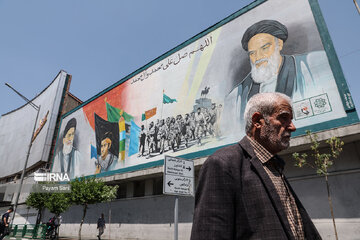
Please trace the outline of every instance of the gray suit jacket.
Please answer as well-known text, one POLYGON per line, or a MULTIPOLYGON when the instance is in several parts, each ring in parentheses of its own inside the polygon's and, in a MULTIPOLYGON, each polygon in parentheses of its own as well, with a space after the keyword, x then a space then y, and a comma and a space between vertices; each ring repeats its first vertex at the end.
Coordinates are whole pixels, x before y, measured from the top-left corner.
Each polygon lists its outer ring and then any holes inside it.
MULTIPOLYGON (((263 167, 261 162, 256 156, 248 139, 245 136, 239 143, 219 150, 208 158, 202 167, 195 198, 195 209, 191 236, 191 240, 252 239, 272 239, 276 240, 287 239, 294 239, 284 210, 275 188, 263 167)), ((293 195, 295 199, 302 217, 306 239, 321 239, 321 238, 306 211, 300 202, 293 190, 291 189, 293 195)))

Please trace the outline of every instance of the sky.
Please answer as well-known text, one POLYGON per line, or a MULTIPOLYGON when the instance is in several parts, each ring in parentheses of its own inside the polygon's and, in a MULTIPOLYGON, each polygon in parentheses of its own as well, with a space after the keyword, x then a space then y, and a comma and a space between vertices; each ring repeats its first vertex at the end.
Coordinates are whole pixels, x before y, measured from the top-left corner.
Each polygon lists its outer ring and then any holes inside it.
MULTIPOLYGON (((24 105, 24 101, 3 83, 8 83, 29 99, 41 92, 56 76, 61 68, 73 76, 70 91, 81 100, 85 101, 144 65, 252 2, 248 0, 185 0, 179 1, 157 0, 61 0, 56 1, 40 0, 0 0, 0 115, 24 105)), ((319 0, 321 9, 356 107, 360 110, 360 82, 359 73, 360 43, 360 16, 352 0, 319 0)))

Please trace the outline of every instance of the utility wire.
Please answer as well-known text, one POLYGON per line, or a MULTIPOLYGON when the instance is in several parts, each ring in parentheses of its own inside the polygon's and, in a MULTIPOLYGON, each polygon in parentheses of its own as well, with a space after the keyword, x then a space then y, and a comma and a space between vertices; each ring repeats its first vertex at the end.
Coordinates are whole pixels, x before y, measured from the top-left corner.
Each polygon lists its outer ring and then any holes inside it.
POLYGON ((351 55, 355 53, 360 52, 360 49, 356 49, 352 51, 351 51, 340 56, 338 57, 340 58, 345 57, 349 55, 351 55))

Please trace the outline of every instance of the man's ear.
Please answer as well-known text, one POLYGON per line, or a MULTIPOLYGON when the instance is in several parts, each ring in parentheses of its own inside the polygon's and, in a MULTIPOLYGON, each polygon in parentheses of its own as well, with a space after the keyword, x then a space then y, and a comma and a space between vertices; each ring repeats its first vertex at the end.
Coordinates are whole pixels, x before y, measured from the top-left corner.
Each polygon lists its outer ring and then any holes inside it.
POLYGON ((252 124, 255 128, 259 129, 262 125, 261 119, 263 119, 263 117, 261 113, 257 112, 255 112, 252 116, 252 124))

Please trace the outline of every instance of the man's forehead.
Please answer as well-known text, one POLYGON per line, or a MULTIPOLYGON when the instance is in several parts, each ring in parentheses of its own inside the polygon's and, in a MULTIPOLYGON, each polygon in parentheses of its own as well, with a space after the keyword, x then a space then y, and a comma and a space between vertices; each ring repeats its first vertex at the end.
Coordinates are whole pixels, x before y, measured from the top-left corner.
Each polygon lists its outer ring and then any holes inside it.
POLYGON ((275 38, 275 37, 269 34, 265 33, 259 33, 261 34, 257 34, 250 39, 248 43, 248 50, 249 52, 265 45, 268 43, 270 43, 274 42, 275 38))
POLYGON ((75 127, 72 127, 68 129, 66 133, 66 134, 71 133, 73 133, 75 131, 75 127))
POLYGON ((102 143, 105 142, 111 142, 111 139, 107 137, 108 138, 106 138, 101 141, 102 143))
POLYGON ((280 114, 292 114, 292 107, 289 102, 288 102, 284 99, 280 99, 275 109, 275 113, 280 114))

